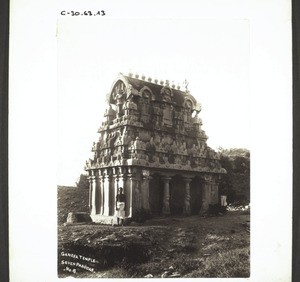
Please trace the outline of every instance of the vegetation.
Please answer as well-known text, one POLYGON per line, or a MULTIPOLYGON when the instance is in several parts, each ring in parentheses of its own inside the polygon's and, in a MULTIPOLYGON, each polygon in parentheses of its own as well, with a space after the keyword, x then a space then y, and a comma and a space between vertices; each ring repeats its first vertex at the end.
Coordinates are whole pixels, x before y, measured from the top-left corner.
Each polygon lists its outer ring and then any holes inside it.
POLYGON ((232 203, 237 202, 246 204, 250 202, 250 154, 249 150, 245 149, 227 149, 219 148, 221 166, 226 169, 227 173, 223 178, 223 180, 220 184, 220 193, 227 195, 227 202, 232 203))
POLYGON ((76 187, 79 188, 83 189, 87 189, 89 188, 89 184, 88 177, 86 174, 81 174, 77 181, 76 182, 76 187))

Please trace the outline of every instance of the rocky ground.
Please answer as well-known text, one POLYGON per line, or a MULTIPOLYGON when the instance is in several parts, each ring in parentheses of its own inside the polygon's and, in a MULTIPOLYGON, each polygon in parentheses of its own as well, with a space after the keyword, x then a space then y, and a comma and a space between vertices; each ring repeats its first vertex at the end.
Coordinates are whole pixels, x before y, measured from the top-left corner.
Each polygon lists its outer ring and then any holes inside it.
POLYGON ((231 211, 222 216, 206 217, 195 216, 185 217, 167 217, 153 218, 140 225, 134 224, 122 227, 116 226, 106 226, 94 224, 63 225, 61 219, 66 217, 67 209, 81 202, 87 198, 78 196, 80 192, 76 190, 78 201, 69 195, 73 191, 59 190, 58 211, 59 224, 58 229, 58 261, 59 277, 65 277, 69 276, 78 277, 102 278, 123 277, 174 278, 181 277, 248 277, 250 273, 250 265, 249 261, 250 253, 250 213, 241 210, 231 211))

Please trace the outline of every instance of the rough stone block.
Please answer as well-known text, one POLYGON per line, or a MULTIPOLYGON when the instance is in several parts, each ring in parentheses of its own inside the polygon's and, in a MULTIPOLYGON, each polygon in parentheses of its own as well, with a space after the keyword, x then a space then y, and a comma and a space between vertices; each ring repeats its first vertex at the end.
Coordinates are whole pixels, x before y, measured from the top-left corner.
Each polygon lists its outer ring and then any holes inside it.
POLYGON ((67 218, 67 222, 65 223, 69 224, 78 223, 82 223, 86 222, 87 223, 91 223, 92 221, 92 220, 89 214, 85 212, 69 212, 67 218))

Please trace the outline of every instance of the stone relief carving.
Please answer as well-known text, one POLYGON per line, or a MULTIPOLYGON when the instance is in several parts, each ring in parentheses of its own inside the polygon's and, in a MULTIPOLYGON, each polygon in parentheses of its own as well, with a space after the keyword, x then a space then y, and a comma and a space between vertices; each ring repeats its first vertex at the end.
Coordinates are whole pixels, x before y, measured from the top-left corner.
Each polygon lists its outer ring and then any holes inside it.
POLYGON ((201 129, 202 121, 199 115, 201 109, 200 105, 193 100, 188 92, 181 94, 184 96, 182 104, 177 104, 173 91, 167 84, 161 86, 160 92, 156 94, 149 88, 144 86, 139 90, 135 89, 131 84, 120 82, 119 81, 112 94, 111 103, 104 113, 105 121, 99 129, 100 136, 98 142, 93 142, 92 151, 95 152, 94 159, 87 161, 86 166, 91 168, 96 165, 103 167, 111 165, 129 164, 132 159, 135 163, 168 168, 194 170, 202 171, 205 170, 212 171, 221 170, 221 166, 218 162, 219 158, 218 154, 209 148, 206 144, 207 134, 201 129))

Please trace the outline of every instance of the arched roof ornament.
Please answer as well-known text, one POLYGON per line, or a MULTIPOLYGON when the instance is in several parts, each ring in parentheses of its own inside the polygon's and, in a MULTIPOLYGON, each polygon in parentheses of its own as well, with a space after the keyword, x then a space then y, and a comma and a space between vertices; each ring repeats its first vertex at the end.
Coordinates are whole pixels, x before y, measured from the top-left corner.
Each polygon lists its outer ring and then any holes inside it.
POLYGON ((187 96, 184 98, 184 101, 183 106, 186 108, 190 108, 188 109, 194 110, 195 106, 193 101, 192 100, 189 96, 187 96))
POLYGON ((119 73, 118 77, 116 79, 113 83, 111 89, 109 93, 109 103, 115 104, 115 100, 116 101, 114 96, 115 94, 114 92, 116 87, 121 83, 125 84, 124 85, 123 94, 125 94, 125 97, 123 98, 127 99, 130 95, 131 94, 137 95, 138 93, 138 91, 132 87, 132 86, 127 79, 122 73, 119 73))
POLYGON ((164 86, 161 90, 162 100, 166 102, 171 102, 173 101, 173 97, 174 95, 171 87, 167 86, 164 86))
POLYGON ((148 86, 144 86, 139 92, 140 96, 143 96, 144 97, 145 92, 149 92, 150 94, 150 98, 149 96, 150 101, 154 101, 155 99, 155 97, 152 91, 148 86))

